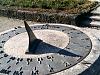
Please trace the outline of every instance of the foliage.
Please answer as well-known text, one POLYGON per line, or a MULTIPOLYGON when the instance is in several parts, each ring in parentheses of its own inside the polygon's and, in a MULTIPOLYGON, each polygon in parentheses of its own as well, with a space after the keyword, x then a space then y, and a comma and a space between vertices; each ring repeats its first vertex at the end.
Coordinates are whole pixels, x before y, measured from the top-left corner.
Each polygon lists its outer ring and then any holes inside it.
POLYGON ((3 5, 8 6, 12 6, 25 7, 38 8, 52 9, 60 9, 73 8, 79 7, 81 5, 89 1, 87 0, 0 0, 0 4, 3 5))

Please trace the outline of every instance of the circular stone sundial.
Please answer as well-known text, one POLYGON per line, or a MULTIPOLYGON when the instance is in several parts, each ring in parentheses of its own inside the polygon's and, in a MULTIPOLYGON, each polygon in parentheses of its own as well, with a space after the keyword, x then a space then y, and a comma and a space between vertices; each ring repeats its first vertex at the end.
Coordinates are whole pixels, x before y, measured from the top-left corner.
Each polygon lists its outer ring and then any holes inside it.
POLYGON ((76 29, 62 25, 52 24, 44 24, 34 25, 30 27, 29 26, 24 20, 25 27, 15 27, 15 29, 13 29, 4 33, 3 32, 0 36, 0 73, 4 74, 15 75, 46 75, 56 73, 72 67, 81 61, 90 53, 92 46, 91 40, 90 39, 87 35, 80 31, 76 29))

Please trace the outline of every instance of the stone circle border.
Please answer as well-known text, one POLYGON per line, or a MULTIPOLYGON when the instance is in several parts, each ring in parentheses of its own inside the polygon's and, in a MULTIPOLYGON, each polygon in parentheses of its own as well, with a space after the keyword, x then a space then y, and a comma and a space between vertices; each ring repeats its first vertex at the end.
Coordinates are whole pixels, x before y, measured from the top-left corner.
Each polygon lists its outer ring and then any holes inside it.
MULTIPOLYGON (((96 47, 95 46, 98 44, 95 42, 95 38, 93 36, 90 36, 91 34, 90 32, 86 32, 81 30, 82 29, 75 26, 70 26, 70 25, 67 25, 68 27, 71 27, 79 30, 86 33, 86 34, 89 35, 90 38, 92 41, 93 44, 92 44, 93 47, 92 47, 92 49, 89 55, 82 62, 69 69, 67 69, 67 70, 57 73, 53 75, 66 75, 67 74, 67 75, 70 75, 71 74, 71 75, 77 75, 86 70, 86 69, 88 69, 87 65, 84 64, 82 64, 84 61, 86 61, 92 64, 89 64, 90 67, 98 59, 99 55, 98 53, 96 54, 94 53, 95 49, 97 52, 100 52, 100 51, 98 51, 98 49, 96 50, 96 47), (94 59, 94 60, 91 60, 91 59, 94 59), (73 73, 72 72, 73 72, 73 73)), ((8 30, 0 33, 1 34, 10 31, 10 30, 8 30)), ((65 25, 66 26, 66 24, 57 24, 57 25, 65 25)), ((35 25, 41 25, 41 24, 35 24, 35 25)), ((88 75, 88 74, 85 74, 88 75)), ((55 25, 55 24, 54 25, 55 25)), ((12 29, 13 30, 13 29, 12 29)), ((94 72, 94 71, 93 72, 94 72)), ((91 72, 92 73, 92 72, 91 72)), ((92 75, 93 75, 93 74, 92 75)))

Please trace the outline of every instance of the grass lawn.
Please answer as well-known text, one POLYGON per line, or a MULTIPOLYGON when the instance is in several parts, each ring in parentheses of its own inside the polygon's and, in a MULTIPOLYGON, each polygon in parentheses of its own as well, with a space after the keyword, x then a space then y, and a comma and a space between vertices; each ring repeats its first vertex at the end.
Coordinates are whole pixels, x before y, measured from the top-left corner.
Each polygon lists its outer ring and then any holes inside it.
POLYGON ((45 10, 43 11, 47 10, 45 11, 52 10, 49 12, 53 12, 55 10, 61 10, 62 11, 63 10, 68 13, 79 13, 77 12, 84 10, 82 9, 86 9, 91 8, 89 7, 95 5, 91 2, 87 0, 0 0, 0 5, 7 6, 15 6, 23 8, 35 8, 37 11, 37 8, 39 8, 38 11, 45 10))

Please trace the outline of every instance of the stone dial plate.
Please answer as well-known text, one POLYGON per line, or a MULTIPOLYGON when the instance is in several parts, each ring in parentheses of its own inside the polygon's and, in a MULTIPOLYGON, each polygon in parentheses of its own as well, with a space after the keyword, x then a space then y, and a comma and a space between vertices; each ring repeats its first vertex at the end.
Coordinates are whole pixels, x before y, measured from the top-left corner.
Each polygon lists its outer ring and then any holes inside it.
POLYGON ((92 46, 92 44, 90 38, 84 33, 76 29, 69 27, 61 25, 43 24, 45 25, 35 25, 31 26, 31 29, 34 30, 46 30, 44 29, 53 30, 60 31, 68 35, 69 39, 69 43, 68 44, 64 49, 60 49, 60 51, 56 53, 53 53, 50 55, 47 54, 47 56, 36 58, 20 58, 12 56, 6 53, 5 54, 4 46, 7 41, 11 38, 19 34, 26 32, 25 28, 23 27, 14 27, 16 28, 12 30, 7 32, 0 35, 0 73, 12 75, 46 75, 51 74, 62 71, 66 69, 70 69, 68 68, 72 67, 81 61, 90 53, 92 46))

